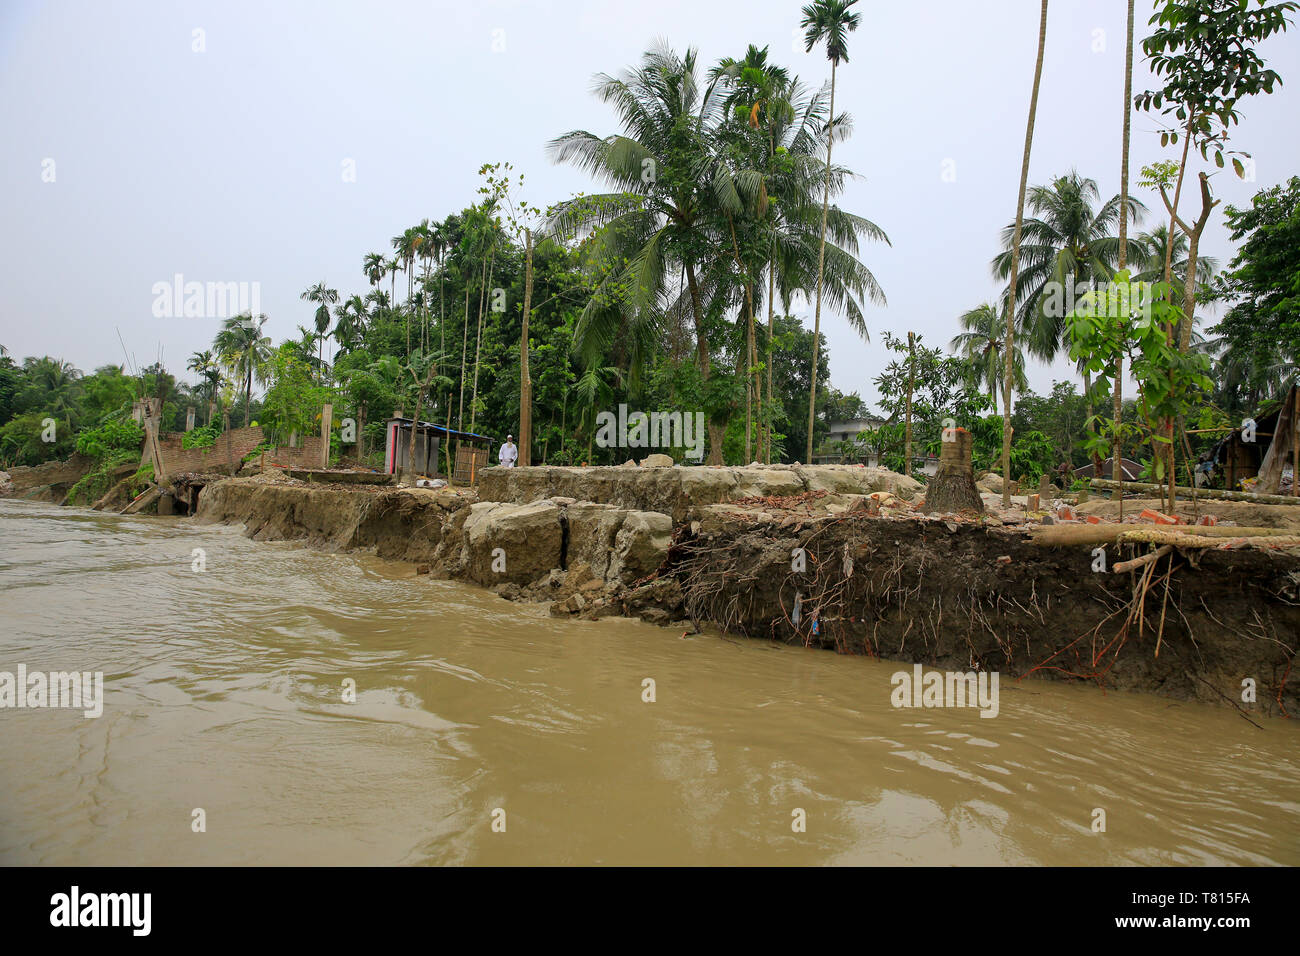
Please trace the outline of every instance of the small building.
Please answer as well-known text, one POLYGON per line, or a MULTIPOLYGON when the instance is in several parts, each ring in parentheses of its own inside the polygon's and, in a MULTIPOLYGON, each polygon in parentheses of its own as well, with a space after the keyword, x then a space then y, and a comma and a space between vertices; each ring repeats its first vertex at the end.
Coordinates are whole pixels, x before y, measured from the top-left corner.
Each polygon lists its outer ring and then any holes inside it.
POLYGON ((487 436, 449 429, 442 425, 421 421, 416 426, 412 418, 398 416, 388 419, 386 433, 385 473, 399 474, 406 470, 414 434, 414 461, 410 469, 417 475, 446 478, 443 445, 444 441, 452 441, 454 450, 453 481, 462 484, 472 484, 478 471, 489 465, 493 440, 487 436))
POLYGON ((872 416, 867 417, 829 423, 829 431, 826 441, 832 443, 847 440, 856 441, 863 432, 875 431, 885 420, 872 416))
MULTIPOLYGON (((1089 479, 1096 477, 1107 479, 1114 479, 1114 458, 1111 456, 1101 461, 1101 466, 1098 474, 1094 474, 1094 465, 1090 463, 1072 470, 1071 477, 1075 479, 1089 479)), ((1121 480, 1128 481, 1139 481, 1144 467, 1139 463, 1130 459, 1120 457, 1120 466, 1121 480)))
MULTIPOLYGON (((872 416, 832 422, 828 425, 828 434, 821 447, 821 451, 813 455, 812 464, 843 463, 848 460, 873 466, 878 465, 878 455, 865 439, 866 434, 875 431, 885 420, 872 416), (844 441, 852 442, 858 449, 856 453, 845 455, 835 446, 844 441)), ((917 467, 926 460, 922 457, 917 467)))
POLYGON ((1296 493, 1297 482, 1292 472, 1297 428, 1298 393, 1300 385, 1293 385, 1285 394, 1280 404, 1268 413, 1255 415, 1240 427, 1235 428, 1204 457, 1211 466, 1216 477, 1221 476, 1227 490, 1239 490, 1244 480, 1254 486, 1248 490, 1265 494, 1296 493))

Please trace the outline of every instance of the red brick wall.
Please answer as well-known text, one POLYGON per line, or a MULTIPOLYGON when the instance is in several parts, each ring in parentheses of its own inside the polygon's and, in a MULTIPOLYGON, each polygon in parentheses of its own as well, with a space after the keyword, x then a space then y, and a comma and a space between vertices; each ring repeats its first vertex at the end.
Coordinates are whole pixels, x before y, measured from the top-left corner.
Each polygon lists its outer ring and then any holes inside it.
POLYGON ((164 464, 170 474, 189 472, 230 472, 232 458, 234 470, 239 468, 242 458, 263 441, 263 430, 259 426, 235 429, 218 436, 214 447, 182 449, 182 433, 174 433, 160 443, 164 464))
MULTIPOLYGON (((232 459, 234 469, 238 470, 244 457, 265 441, 263 430, 259 425, 232 430, 219 436, 214 446, 189 449, 182 449, 182 434, 175 433, 160 443, 164 464, 170 474, 193 472, 230 472, 232 459)), ((295 467, 320 467, 321 439, 318 435, 300 439, 302 447, 279 446, 266 454, 267 463, 295 467)))
POLYGON ((266 452, 266 461, 268 465, 278 465, 309 468, 318 468, 321 464, 321 453, 322 441, 318 435, 300 439, 302 447, 296 448, 285 446, 277 446, 274 450, 266 452))

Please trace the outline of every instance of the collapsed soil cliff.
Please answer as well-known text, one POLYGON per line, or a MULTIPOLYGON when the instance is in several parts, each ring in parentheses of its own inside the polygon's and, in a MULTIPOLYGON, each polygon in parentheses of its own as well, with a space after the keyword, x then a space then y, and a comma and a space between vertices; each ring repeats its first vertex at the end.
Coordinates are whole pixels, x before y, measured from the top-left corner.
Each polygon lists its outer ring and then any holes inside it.
MULTIPOLYGON (((1159 563, 1148 582, 1142 572, 1095 571, 1091 549, 1038 547, 1022 532, 964 523, 877 519, 853 513, 795 531, 768 524, 680 542, 671 568, 689 618, 713 622, 731 632, 954 670, 990 670, 1014 677, 1031 675, 1083 680, 1108 688, 1145 690, 1176 698, 1240 704, 1245 680, 1250 679, 1262 711, 1300 714, 1300 676, 1292 673, 1300 638, 1300 556, 1263 550, 1206 550, 1192 563, 1176 554, 1159 563)), ((1131 545, 1110 555, 1111 564, 1136 555, 1131 545)))
MULTIPOLYGON (((1190 558, 1176 552, 1147 573, 1094 572, 1091 548, 1034 545, 1023 528, 1004 528, 997 515, 974 520, 919 516, 897 493, 916 495, 907 478, 878 470, 605 468, 488 470, 476 496, 473 491, 320 486, 279 477, 221 480, 203 490, 197 520, 239 522, 257 539, 298 539, 331 550, 371 549, 383 557, 417 562, 433 575, 470 581, 512 599, 551 600, 553 614, 591 618, 627 614, 662 624, 685 620, 735 633, 954 670, 995 670, 1010 678, 1029 676, 1088 681, 1102 686, 1231 704, 1245 711, 1300 713, 1300 676, 1291 674, 1300 634, 1300 556, 1292 551, 1207 549, 1190 558), (1243 681, 1254 682, 1255 703, 1242 703, 1243 681)), ((1112 564, 1138 553, 1128 544, 1107 557, 1112 564)))
POLYGON ((65 501, 69 492, 94 466, 94 460, 79 454, 74 454, 66 460, 49 461, 35 466, 14 466, 10 468, 0 493, 25 500, 61 503, 65 501))

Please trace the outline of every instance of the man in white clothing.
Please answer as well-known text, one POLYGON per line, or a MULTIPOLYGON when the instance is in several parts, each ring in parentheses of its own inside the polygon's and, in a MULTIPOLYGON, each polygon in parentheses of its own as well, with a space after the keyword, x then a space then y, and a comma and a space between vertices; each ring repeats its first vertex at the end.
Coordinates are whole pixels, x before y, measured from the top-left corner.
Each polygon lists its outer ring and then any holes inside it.
POLYGON ((499 455, 499 461, 502 467, 510 468, 514 467, 518 456, 518 452, 517 448, 513 442, 513 435, 507 435, 506 441, 500 446, 499 455))

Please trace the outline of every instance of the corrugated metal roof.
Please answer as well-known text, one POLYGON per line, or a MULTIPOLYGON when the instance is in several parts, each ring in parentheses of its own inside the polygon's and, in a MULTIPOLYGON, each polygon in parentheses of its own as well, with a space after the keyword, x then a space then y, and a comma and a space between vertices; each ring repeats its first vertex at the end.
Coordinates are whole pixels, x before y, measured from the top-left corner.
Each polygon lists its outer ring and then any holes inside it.
MULTIPOLYGON (((419 424, 422 429, 436 431, 452 437, 466 439, 477 439, 491 442, 496 440, 489 436, 449 429, 442 425, 421 420, 419 424)), ((395 417, 388 420, 389 424, 396 423, 401 427, 407 428, 411 427, 412 419, 404 417, 395 417)))

